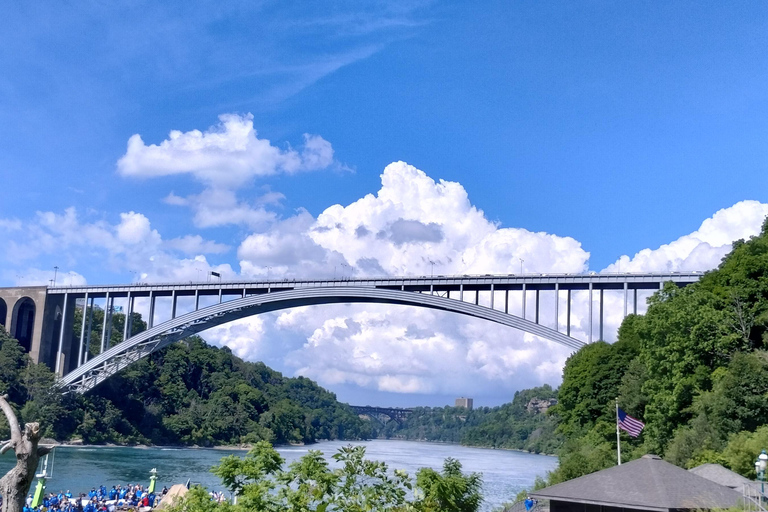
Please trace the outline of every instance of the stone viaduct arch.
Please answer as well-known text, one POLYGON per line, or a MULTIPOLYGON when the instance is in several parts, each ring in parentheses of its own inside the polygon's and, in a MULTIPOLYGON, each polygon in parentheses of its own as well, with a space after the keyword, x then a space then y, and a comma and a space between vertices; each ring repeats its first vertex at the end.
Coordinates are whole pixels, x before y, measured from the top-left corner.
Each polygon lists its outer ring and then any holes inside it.
POLYGON ((36 363, 40 361, 41 341, 43 337, 44 320, 47 302, 47 287, 41 286, 32 287, 0 288, 0 322, 6 329, 10 335, 18 339, 20 343, 36 363))
POLYGON ((17 339, 22 347, 28 352, 30 351, 34 334, 34 326, 37 309, 34 300, 29 297, 25 296, 18 299, 12 308, 10 328, 10 332, 11 336, 17 339))
POLYGON ((397 290, 348 286, 318 288, 301 288, 250 296, 221 303, 194 311, 154 326, 109 349, 85 363, 63 377, 59 385, 66 391, 85 392, 132 363, 176 341, 210 328, 243 318, 268 312, 302 306, 344 303, 379 303, 422 307, 461 314, 490 321, 525 331, 540 337, 577 349, 587 344, 555 330, 517 316, 487 307, 435 295, 397 290))

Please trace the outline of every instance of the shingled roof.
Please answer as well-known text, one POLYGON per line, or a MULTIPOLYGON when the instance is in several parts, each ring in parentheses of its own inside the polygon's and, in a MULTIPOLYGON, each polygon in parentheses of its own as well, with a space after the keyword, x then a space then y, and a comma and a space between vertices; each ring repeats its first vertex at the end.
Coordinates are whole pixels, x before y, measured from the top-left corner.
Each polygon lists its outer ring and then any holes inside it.
POLYGON ((671 464, 654 455, 646 455, 639 459, 533 492, 531 496, 539 499, 641 509, 656 511, 666 511, 670 509, 699 509, 728 508, 737 505, 741 497, 740 493, 671 464))
POLYGON ((736 490, 740 492, 745 485, 755 485, 755 483, 739 474, 728 469, 719 464, 707 463, 688 470, 697 475, 719 484, 736 490))

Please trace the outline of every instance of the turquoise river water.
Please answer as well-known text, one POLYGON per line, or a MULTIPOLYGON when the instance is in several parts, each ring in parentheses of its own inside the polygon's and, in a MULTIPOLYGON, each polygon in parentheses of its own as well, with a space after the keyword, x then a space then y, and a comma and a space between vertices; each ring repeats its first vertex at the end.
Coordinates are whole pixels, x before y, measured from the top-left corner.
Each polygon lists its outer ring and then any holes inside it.
MULTIPOLYGON (((103 484, 108 487, 119 484, 136 483, 149 484, 149 469, 158 468, 158 486, 184 483, 189 479, 210 489, 224 490, 218 479, 209 470, 222 457, 229 454, 245 455, 246 451, 190 448, 152 447, 147 448, 92 446, 77 447, 63 446, 55 449, 53 457, 53 474, 46 485, 49 491, 70 490, 74 493, 87 492, 91 487, 103 484)), ((557 466, 557 458, 511 451, 464 447, 455 445, 389 440, 374 440, 357 443, 366 446, 367 458, 386 462, 390 469, 405 469, 412 475, 421 467, 440 469, 445 458, 452 457, 460 460, 465 471, 483 473, 483 493, 485 500, 482 510, 487 511, 513 500, 518 491, 532 485, 537 474, 542 476, 557 466)), ((327 441, 308 446, 288 446, 276 448, 287 462, 298 459, 310 449, 320 450, 327 458, 349 442, 327 441)), ((0 475, 4 474, 15 462, 12 451, 0 457, 0 475)))

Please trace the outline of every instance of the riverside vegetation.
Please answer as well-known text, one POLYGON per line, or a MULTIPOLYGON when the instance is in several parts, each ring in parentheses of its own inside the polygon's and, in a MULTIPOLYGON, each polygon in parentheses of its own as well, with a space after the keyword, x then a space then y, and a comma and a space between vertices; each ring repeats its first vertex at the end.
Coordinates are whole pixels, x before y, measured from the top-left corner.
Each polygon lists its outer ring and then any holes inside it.
MULTIPOLYGON (((335 396, 307 378, 288 378, 260 363, 245 362, 226 349, 209 346, 200 337, 191 337, 135 363, 85 395, 70 394, 63 396, 53 389, 54 375, 45 365, 32 363, 18 343, 0 325, 0 394, 7 393, 22 422, 39 421, 45 436, 61 441, 78 439, 87 444, 172 444, 209 446, 254 443, 264 440, 274 443, 310 443, 319 439, 362 439, 371 437, 370 425, 356 416, 349 406, 338 402, 335 396)), ((7 437, 7 425, 0 425, 0 438, 7 437)))
MULTIPOLYGON (((754 477, 753 458, 768 441, 768 219, 757 237, 736 241, 717 269, 705 274, 700 281, 681 289, 670 283, 651 297, 645 316, 629 315, 621 325, 616 343, 595 342, 572 355, 564 366, 562 383, 558 391, 546 386, 518 392, 512 402, 499 407, 470 410, 451 408, 417 408, 403 425, 391 423, 375 431, 327 391, 305 378, 289 379, 259 363, 245 363, 228 350, 210 347, 195 336, 138 362, 96 388, 90 395, 61 397, 50 389, 54 377, 44 366, 31 364, 13 339, 0 330, 0 390, 20 407, 23 421, 40 421, 49 436, 61 439, 80 437, 86 442, 225 444, 248 442, 310 442, 316 439, 356 439, 378 435, 558 453, 560 466, 536 485, 557 483, 614 465, 616 452, 614 399, 618 397, 623 410, 647 423, 642 435, 635 440, 622 433, 622 453, 625 461, 653 452, 684 468, 707 462, 718 462, 746 476, 754 477), (558 403, 543 413, 526 407, 532 398, 547 399, 557 396, 558 403)), ((112 322, 125 321, 117 313, 112 322)), ((140 330, 140 316, 132 324, 140 330)))

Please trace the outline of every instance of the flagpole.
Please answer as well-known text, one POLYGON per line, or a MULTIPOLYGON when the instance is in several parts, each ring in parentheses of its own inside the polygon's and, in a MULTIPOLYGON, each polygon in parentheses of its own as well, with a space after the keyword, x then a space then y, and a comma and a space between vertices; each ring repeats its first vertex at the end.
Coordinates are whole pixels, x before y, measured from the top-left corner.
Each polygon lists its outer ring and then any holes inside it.
POLYGON ((618 465, 621 465, 621 457, 620 438, 619 425, 618 402, 618 398, 615 399, 616 415, 616 425, 617 447, 617 451, 618 465))

